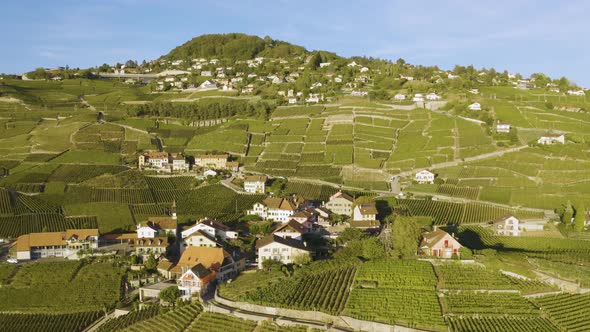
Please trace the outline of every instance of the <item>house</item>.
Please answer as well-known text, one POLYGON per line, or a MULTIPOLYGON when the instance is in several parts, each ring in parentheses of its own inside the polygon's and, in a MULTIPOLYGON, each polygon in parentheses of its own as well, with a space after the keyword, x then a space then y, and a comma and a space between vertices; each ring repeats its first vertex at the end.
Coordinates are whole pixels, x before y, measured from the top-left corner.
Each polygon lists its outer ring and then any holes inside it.
POLYGON ((444 258, 451 258, 455 255, 460 256, 459 249, 462 248, 461 244, 452 236, 439 228, 436 228, 434 231, 425 233, 422 236, 422 240, 419 248, 421 253, 425 255, 430 256, 444 258))
POLYGON ((366 91, 362 91, 354 90, 351 92, 351 96, 363 97, 364 96, 368 95, 368 92, 366 91))
POLYGON ((202 174, 206 177, 210 177, 209 176, 213 177, 217 176, 217 172, 215 170, 209 169, 207 170, 202 174))
POLYGON ((468 109, 474 111, 479 111, 481 110, 481 106, 480 103, 474 102, 476 103, 473 103, 469 105, 468 104, 468 109))
POLYGON ((423 170, 415 174, 415 181, 421 184, 428 183, 432 184, 433 182, 434 184, 435 174, 427 170, 423 170))
POLYGON ((163 276, 168 279, 171 279, 172 277, 170 272, 174 264, 167 259, 165 258, 161 258, 156 267, 157 271, 163 276))
POLYGON ((99 233, 98 229, 69 229, 64 232, 44 232, 24 234, 18 237, 14 245, 16 248, 16 258, 19 260, 27 260, 51 257, 61 257, 69 259, 77 259, 77 253, 81 250, 86 250, 97 249, 99 245, 99 233))
POLYGON ((498 120, 496 127, 496 131, 499 133, 509 133, 511 128, 510 124, 499 121, 498 120))
POLYGON ((517 81, 516 86, 517 89, 526 90, 530 89, 535 87, 534 83, 530 82, 530 80, 522 80, 522 79, 517 81))
POLYGON ((493 222, 493 230, 496 235, 507 236, 519 236, 520 234, 519 223, 519 219, 510 214, 508 214, 498 219, 493 222))
POLYGON ((182 254, 178 262, 171 270, 171 275, 174 277, 180 277, 187 269, 191 269, 199 264, 208 269, 215 272, 215 280, 224 281, 234 278, 245 267, 245 263, 244 259, 239 257, 235 254, 231 254, 223 248, 217 247, 206 247, 192 246, 187 248, 182 254))
POLYGON ((369 71, 369 68, 365 67, 361 67, 360 70, 361 73, 364 73, 369 71))
POLYGON ((353 221, 376 221, 377 210, 375 204, 373 203, 362 203, 364 204, 359 204, 354 207, 353 212, 353 221))
POLYGON ((564 144, 565 142, 565 138, 563 134, 556 134, 548 133, 539 138, 537 141, 538 144, 549 145, 556 143, 559 143, 564 144))
POLYGON ((581 96, 585 96, 585 94, 584 90, 568 90, 567 93, 568 95, 581 96))
POLYGON ((305 99, 305 102, 310 103, 318 103, 320 101, 320 97, 319 94, 309 94, 308 98, 305 99))
POLYGON ((191 268, 185 267, 182 274, 177 281, 177 286, 183 299, 189 299, 196 294, 201 295, 208 290, 210 282, 214 280, 216 276, 216 273, 210 269, 206 268, 201 264, 197 264, 191 268))
POLYGON ((416 93, 412 99, 413 102, 424 102, 424 98, 422 94, 418 93, 417 94, 416 93))
POLYGON ((469 93, 476 95, 479 94, 479 90, 474 88, 472 89, 471 90, 470 88, 469 93))
POLYGON ((149 217, 147 221, 140 223, 136 226, 136 230, 137 238, 154 238, 160 236, 168 236, 170 235, 176 237, 178 232, 178 226, 176 212, 176 205, 174 201, 171 208, 172 216, 168 217, 149 217))
MULTIPOLYGON (((305 210, 301 210, 295 213, 291 216, 291 220, 293 220, 299 223, 304 228, 306 232, 310 232, 313 231, 314 224, 316 220, 316 215, 312 208, 310 208, 305 210)), ((303 206, 299 206, 300 208, 303 206)))
POLYGON ((169 245, 167 236, 162 237, 144 238, 140 238, 135 234, 128 234, 124 237, 127 241, 127 244, 134 249, 136 255, 144 257, 144 258, 150 255, 153 255, 157 257, 165 254, 167 249, 169 245))
POLYGON ((404 100, 406 99, 406 95, 402 94, 398 94, 400 93, 396 94, 394 97, 394 100, 404 100))
POLYGON ((181 251, 184 251, 185 248, 190 246, 203 247, 222 247, 222 243, 209 233, 203 230, 198 230, 183 238, 181 247, 181 251))
POLYGON ((166 152, 149 152, 143 154, 138 157, 138 167, 140 168, 146 166, 153 168, 160 169, 166 168, 169 163, 169 154, 166 152))
POLYGON ((247 176, 244 180, 244 190, 249 193, 259 194, 263 194, 265 191, 265 184, 267 179, 266 176, 247 176))
POLYGON ((440 100, 441 98, 442 97, 438 95, 435 93, 430 93, 426 95, 426 99, 429 100, 433 101, 436 100, 440 100))
POLYGON ((343 79, 342 81, 342 77, 338 76, 336 77, 334 77, 333 81, 336 83, 342 83, 343 79))
POLYGON ((310 255, 310 251, 304 242, 298 240, 286 238, 273 234, 271 234, 257 241, 256 246, 258 254, 258 268, 262 270, 264 261, 271 260, 285 264, 292 264, 298 256, 310 255))
POLYGON ((279 236, 283 238, 299 240, 301 241, 303 234, 307 233, 307 229, 301 224, 297 220, 292 219, 287 223, 282 224, 272 232, 274 235, 279 236))
POLYGON ((296 97, 289 97, 288 99, 288 103, 291 104, 296 104, 298 102, 298 98, 296 97))
POLYGON ((201 90, 211 90, 216 89, 218 88, 218 84, 214 81, 211 80, 207 80, 201 84, 200 87, 201 90))
POLYGON ((348 67, 355 67, 359 65, 354 61, 351 61, 353 62, 347 64, 348 67))
POLYGON ((249 215, 257 215, 263 219, 272 220, 276 222, 280 222, 285 223, 289 221, 297 209, 298 207, 292 199, 288 198, 268 197, 261 202, 253 204, 253 210, 248 210, 247 213, 249 215))
POLYGON ((186 160, 185 157, 179 154, 172 154, 171 156, 170 154, 171 167, 172 171, 178 171, 185 172, 189 170, 189 164, 186 160))
POLYGON ((223 154, 221 155, 200 155, 195 157, 195 165, 200 167, 204 167, 212 169, 227 169, 227 163, 229 156, 228 154, 223 154))
POLYGON ((329 62, 323 62, 319 64, 320 68, 324 68, 325 67, 330 66, 331 63, 329 62))
POLYGON ((329 200, 322 206, 334 213, 341 215, 351 216, 353 207, 354 199, 349 195, 340 191, 332 195, 329 200))
POLYGON ((184 239, 188 237, 195 232, 202 231, 206 233, 210 236, 214 238, 219 238, 223 240, 234 239, 238 238, 237 232, 231 230, 225 225, 214 220, 205 218, 199 221, 194 225, 186 228, 181 232, 181 237, 184 239))

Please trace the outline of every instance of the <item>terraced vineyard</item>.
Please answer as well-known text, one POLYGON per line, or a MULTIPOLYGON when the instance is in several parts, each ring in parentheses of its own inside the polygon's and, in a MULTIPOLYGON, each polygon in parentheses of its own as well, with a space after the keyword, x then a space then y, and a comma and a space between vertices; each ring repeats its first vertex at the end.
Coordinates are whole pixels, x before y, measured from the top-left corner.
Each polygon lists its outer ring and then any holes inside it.
POLYGON ((449 318, 450 327, 452 332, 526 332, 530 331, 541 332, 558 332, 559 330, 546 319, 538 317, 529 317, 497 316, 493 317, 487 316, 481 317, 453 317, 449 318))
POLYGON ((95 332, 111 332, 121 330, 125 328, 138 322, 152 318, 160 313, 160 306, 154 305, 145 309, 141 309, 115 318, 111 318, 99 327, 95 332))
POLYGON ((476 187, 469 187, 459 186, 447 184, 442 184, 437 187, 436 193, 449 196, 459 197, 476 200, 478 199, 480 188, 476 187))
POLYGON ((90 312, 83 312, 63 314, 31 314, 9 313, 0 313, 0 332, 52 332, 56 331, 65 332, 81 332, 94 321, 100 317, 102 313, 99 311, 94 311, 90 312))
POLYGON ((407 260, 384 260, 367 262, 360 267, 355 279, 354 285, 345 308, 344 314, 355 318, 411 327, 446 330, 446 326, 442 317, 441 309, 435 288, 437 280, 430 262, 407 260))
POLYGON ((189 327, 186 331, 189 332, 199 332, 203 331, 214 332, 240 332, 253 331, 257 324, 255 321, 247 320, 217 313, 203 312, 197 318, 189 327))
POLYGON ((174 310, 169 311, 138 322, 119 330, 110 330, 113 331, 117 331, 136 332, 140 331, 149 332, 184 332, 194 319, 201 313, 202 309, 199 304, 194 303, 192 304, 184 305, 174 310))
POLYGON ((396 208, 407 209, 413 216, 433 216, 435 224, 468 224, 489 222, 497 219, 502 216, 510 213, 521 219, 539 219, 543 217, 543 214, 538 212, 523 211, 495 206, 483 203, 463 203, 435 200, 399 199, 396 208))
POLYGON ((330 264, 325 265, 321 262, 316 264, 315 272, 307 273, 288 279, 279 279, 275 283, 265 287, 257 289, 247 294, 244 300, 262 305, 275 306, 303 310, 319 310, 330 314, 337 315, 343 310, 349 295, 349 291, 353 281, 357 266, 349 264, 343 262, 342 265, 335 266, 330 264))
POLYGON ((567 294, 551 295, 535 298, 532 300, 545 311, 548 313, 550 319, 558 325, 562 329, 566 331, 579 332, 588 331, 588 327, 590 326, 590 293, 584 294, 567 294))
POLYGON ((441 300, 443 307, 447 313, 451 313, 455 315, 516 315, 520 316, 525 315, 539 315, 540 311, 530 302, 517 293, 498 293, 476 292, 462 291, 460 292, 449 292, 445 293, 441 300))
POLYGON ((21 235, 34 232, 51 231, 49 232, 60 231, 64 231, 68 229, 98 228, 98 224, 96 218, 92 217, 65 217, 61 214, 22 214, 24 215, 6 216, 0 216, 0 238, 15 238, 21 235))
POLYGON ((497 290, 507 290, 509 289, 516 290, 517 286, 509 279, 499 272, 490 270, 474 264, 444 263, 434 267, 439 279, 438 288, 450 290, 474 290, 478 289, 497 290))

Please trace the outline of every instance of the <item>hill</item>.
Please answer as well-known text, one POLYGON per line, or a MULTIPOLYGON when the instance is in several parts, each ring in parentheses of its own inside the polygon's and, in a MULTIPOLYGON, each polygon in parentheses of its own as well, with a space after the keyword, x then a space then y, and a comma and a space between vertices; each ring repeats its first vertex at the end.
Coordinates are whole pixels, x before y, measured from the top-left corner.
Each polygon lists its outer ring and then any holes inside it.
POLYGON ((162 58, 169 59, 215 58, 213 57, 229 60, 245 60, 254 58, 260 56, 276 58, 302 55, 307 52, 305 48, 285 42, 271 39, 270 37, 261 38, 257 36, 253 36, 239 33, 231 33, 227 34, 210 34, 197 37, 175 48, 162 58))

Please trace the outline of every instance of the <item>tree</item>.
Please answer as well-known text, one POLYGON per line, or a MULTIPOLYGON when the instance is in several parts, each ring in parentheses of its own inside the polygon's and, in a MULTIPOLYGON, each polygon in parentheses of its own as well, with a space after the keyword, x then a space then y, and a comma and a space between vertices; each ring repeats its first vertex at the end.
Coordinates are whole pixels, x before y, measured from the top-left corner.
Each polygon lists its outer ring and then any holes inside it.
POLYGON ((562 223, 569 225, 571 222, 573 217, 574 211, 572 206, 571 201, 568 200, 564 208, 561 218, 562 223))
POLYGON ((293 257, 293 263, 296 265, 304 265, 309 263, 313 260, 312 259, 309 253, 301 253, 303 254, 298 254, 293 257))
POLYGON ((157 262, 154 256, 152 255, 150 255, 144 264, 145 268, 149 271, 155 271, 157 267, 157 262))
POLYGON ((575 231, 580 232, 584 230, 584 228, 586 220, 586 211, 583 203, 579 203, 581 204, 577 205, 575 211, 576 211, 574 219, 573 226, 575 231))
POLYGON ((167 288, 166 288, 160 292, 159 297, 159 299, 172 305, 175 306, 176 301, 181 295, 180 291, 177 286, 171 286, 167 288))
POLYGON ((354 240, 359 240, 364 237, 363 236, 363 232, 359 229, 350 227, 351 228, 347 228, 343 231, 342 231, 338 237, 338 241, 343 244, 347 243, 354 240))
POLYGON ((391 255, 398 258, 407 258, 415 256, 417 250, 420 233, 420 228, 415 219, 410 217, 402 217, 400 216, 394 221, 392 229, 393 235, 393 248, 391 255))

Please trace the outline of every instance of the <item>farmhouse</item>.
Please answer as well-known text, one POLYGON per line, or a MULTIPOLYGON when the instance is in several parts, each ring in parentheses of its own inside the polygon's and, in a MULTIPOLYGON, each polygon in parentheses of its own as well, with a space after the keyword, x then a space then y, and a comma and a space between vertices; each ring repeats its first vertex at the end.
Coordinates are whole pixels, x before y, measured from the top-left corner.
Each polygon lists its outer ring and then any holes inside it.
POLYGON ((434 100, 440 100, 441 98, 441 96, 440 96, 435 93, 430 93, 426 95, 426 99, 429 100, 433 101, 434 100))
POLYGON ((459 255, 459 250, 462 246, 455 238, 446 232, 438 228, 437 227, 434 231, 423 234, 423 238, 420 245, 420 250, 422 254, 429 256, 444 258, 452 258, 453 255, 459 255))
POLYGON ((26 260, 50 257, 61 257, 69 259, 78 259, 77 254, 79 250, 96 249, 98 246, 99 233, 98 229, 70 229, 63 232, 51 232, 31 233, 19 236, 14 244, 16 247, 16 258, 19 260, 26 260))
POLYGON ((539 138, 537 141, 538 144, 549 145, 556 143, 559 143, 564 144, 565 142, 565 138, 563 134, 556 134, 548 133, 539 138))
POLYGON ((283 238, 289 239, 302 240, 302 237, 307 231, 305 227, 294 219, 291 219, 288 223, 282 224, 277 228, 272 233, 283 238))
POLYGON ((263 269, 263 262, 267 260, 271 260, 285 264, 292 264, 298 256, 310 255, 310 251, 306 246, 304 242, 293 239, 286 238, 273 234, 272 234, 257 241, 256 246, 258 254, 258 268, 263 269))
POLYGON ((406 99, 406 95, 402 94, 399 94, 399 93, 395 95, 394 98, 396 100, 404 100, 406 99))
POLYGON ((494 233, 497 235, 506 236, 520 236, 519 219, 510 214, 502 217, 494 221, 493 224, 494 233))
POLYGON ((194 233, 200 231, 207 233, 210 237, 217 238, 224 240, 232 239, 236 239, 238 236, 237 232, 231 230, 225 225, 218 222, 214 220, 208 219, 202 219, 192 226, 185 228, 181 233, 181 237, 184 239, 190 236, 194 233))
POLYGON ((496 127, 496 131, 499 133, 509 133, 510 131, 511 126, 509 123, 505 123, 500 121, 498 121, 496 127))
POLYGON ((272 220, 276 222, 280 222, 285 223, 289 221, 291 216, 294 214, 298 207, 296 203, 292 199, 288 198, 282 198, 268 197, 261 202, 253 204, 253 209, 247 211, 247 214, 252 215, 257 215, 262 218, 272 220))
POLYGON ((247 176, 244 180, 244 190, 249 193, 262 194, 265 192, 265 184, 267 179, 266 176, 247 176))
POLYGON ((423 170, 415 174, 415 181, 421 184, 430 183, 430 184, 434 183, 435 175, 435 174, 427 170, 423 170))
POLYGON ((146 166, 158 169, 162 169, 168 166, 169 162, 169 154, 166 152, 149 152, 139 156, 138 161, 138 165, 141 169, 141 167, 146 166))
POLYGON ((223 154, 221 155, 200 155, 195 157, 195 165, 201 167, 205 167, 213 169, 226 169, 228 161, 229 155, 227 154, 223 154))
POLYGON ((474 111, 481 111, 481 107, 480 103, 479 103, 475 102, 477 103, 473 103, 469 105, 468 104, 468 109, 474 111))
POLYGON ((351 216, 354 200, 351 196, 339 190, 338 192, 331 196, 328 201, 323 206, 331 211, 331 212, 342 215, 351 216))
POLYGON ((376 207, 374 203, 366 203, 362 204, 359 204, 354 207, 353 212, 353 221, 375 221, 376 219, 377 211, 376 207))
POLYGON ((211 90, 219 88, 218 87, 218 85, 215 81, 211 80, 207 80, 201 84, 200 87, 201 90, 211 90))

